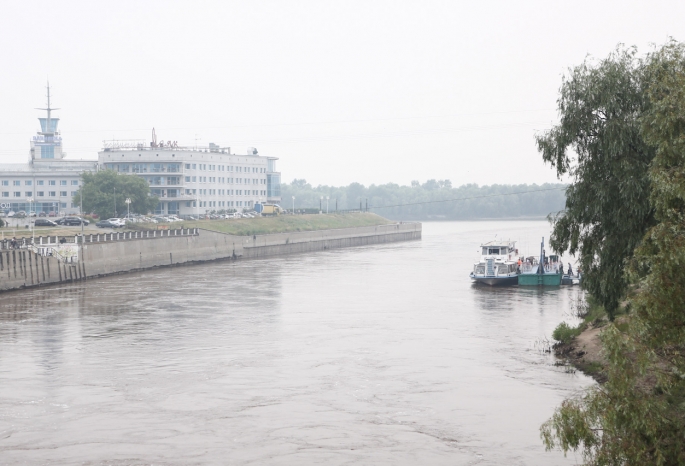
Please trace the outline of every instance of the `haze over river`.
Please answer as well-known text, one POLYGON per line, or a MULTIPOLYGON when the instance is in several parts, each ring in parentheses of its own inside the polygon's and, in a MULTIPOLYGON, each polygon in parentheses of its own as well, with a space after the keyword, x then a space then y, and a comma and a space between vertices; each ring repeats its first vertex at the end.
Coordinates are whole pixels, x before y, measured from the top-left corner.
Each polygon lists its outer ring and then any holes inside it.
POLYGON ((251 261, 229 261, 155 270, 0 295, 0 464, 219 464, 530 465, 573 464, 581 459, 543 450, 538 429, 563 399, 593 382, 585 376, 567 373, 534 345, 562 321, 572 322, 571 303, 579 297, 578 286, 547 290, 472 286, 469 276, 481 242, 499 238, 517 240, 521 253, 538 254, 540 237, 550 235, 547 221, 425 222, 422 240, 251 261))

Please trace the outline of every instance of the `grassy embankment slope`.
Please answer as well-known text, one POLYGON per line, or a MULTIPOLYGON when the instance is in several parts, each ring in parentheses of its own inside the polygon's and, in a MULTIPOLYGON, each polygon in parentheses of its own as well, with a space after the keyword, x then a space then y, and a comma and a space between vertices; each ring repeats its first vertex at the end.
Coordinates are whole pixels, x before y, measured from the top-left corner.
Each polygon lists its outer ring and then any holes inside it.
MULTIPOLYGON (((391 224, 395 222, 372 213, 347 213, 343 214, 308 215, 265 217, 246 219, 214 220, 186 221, 160 225, 156 224, 131 224, 129 228, 114 231, 139 230, 154 230, 160 227, 177 228, 197 228, 235 235, 250 235, 289 232, 347 228, 391 224)), ((35 236, 72 236, 81 233, 81 227, 54 227, 36 229, 35 236)), ((32 230, 24 228, 0 228, 0 239, 4 238, 9 239, 13 238, 32 237, 32 230)), ((91 225, 85 229, 85 234, 96 234, 112 231, 97 229, 91 225)))
POLYGON ((171 228, 182 225, 184 229, 195 227, 218 232, 235 235, 248 235, 267 234, 287 232, 308 231, 382 225, 396 223, 373 213, 350 213, 346 214, 304 215, 269 217, 246 219, 186 221, 170 224, 171 228))

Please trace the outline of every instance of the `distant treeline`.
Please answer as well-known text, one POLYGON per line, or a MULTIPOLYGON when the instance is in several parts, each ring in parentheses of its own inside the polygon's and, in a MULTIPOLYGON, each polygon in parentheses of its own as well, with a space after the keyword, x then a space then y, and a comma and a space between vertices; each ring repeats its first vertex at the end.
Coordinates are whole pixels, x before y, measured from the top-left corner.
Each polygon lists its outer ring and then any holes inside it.
POLYGON ((329 211, 342 210, 365 209, 368 201, 369 210, 391 219, 472 219, 526 217, 542 217, 563 210, 565 202, 565 184, 532 184, 480 186, 471 183, 454 189, 449 180, 429 180, 422 184, 414 180, 410 186, 401 186, 393 183, 365 186, 355 182, 347 186, 337 187, 321 185, 313 187, 303 179, 295 179, 290 184, 281 184, 282 206, 288 210, 292 208, 292 196, 295 196, 295 209, 318 209, 323 195, 322 208, 326 211, 326 197, 328 196, 329 211))

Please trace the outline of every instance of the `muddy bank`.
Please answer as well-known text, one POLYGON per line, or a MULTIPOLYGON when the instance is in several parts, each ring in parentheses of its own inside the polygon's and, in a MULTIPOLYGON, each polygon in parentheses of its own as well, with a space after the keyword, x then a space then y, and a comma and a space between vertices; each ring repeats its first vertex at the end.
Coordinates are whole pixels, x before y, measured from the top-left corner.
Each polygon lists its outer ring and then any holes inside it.
POLYGON ((603 353, 602 345, 600 335, 603 328, 588 327, 568 343, 556 343, 553 347, 555 356, 560 359, 563 363, 571 366, 591 377, 599 383, 603 383, 607 380, 605 371, 606 359, 603 353))

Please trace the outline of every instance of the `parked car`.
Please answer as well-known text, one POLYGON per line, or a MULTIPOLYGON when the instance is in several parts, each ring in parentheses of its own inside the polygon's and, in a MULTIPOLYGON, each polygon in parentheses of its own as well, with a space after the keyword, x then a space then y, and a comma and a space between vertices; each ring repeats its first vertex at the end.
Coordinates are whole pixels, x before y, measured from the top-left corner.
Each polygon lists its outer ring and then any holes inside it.
POLYGON ((108 220, 102 220, 95 223, 96 227, 101 228, 117 228, 120 226, 117 224, 113 223, 108 220))
POLYGON ((20 218, 25 218, 27 215, 25 211, 18 211, 15 215, 15 217, 20 218))
POLYGON ((90 221, 76 217, 63 217, 56 221, 56 223, 60 225, 73 226, 88 225, 90 221))
POLYGON ((16 213, 13 211, 9 211, 7 215, 7 217, 15 217, 16 213))
POLYGON ((32 212, 29 212, 28 216, 31 217, 36 217, 37 215, 35 211, 30 211, 32 212))
POLYGON ((123 227, 125 226, 125 222, 123 219, 117 218, 111 218, 106 220, 111 223, 116 225, 116 227, 123 227))
POLYGON ((37 218, 35 221, 34 226, 39 227, 39 226, 46 227, 56 227, 57 223, 47 219, 43 218, 37 218))
POLYGON ((38 217, 46 217, 47 215, 47 213, 42 211, 38 214, 38 217))
POLYGON ((48 213, 48 217, 56 217, 56 213, 55 211, 51 211, 48 213))

